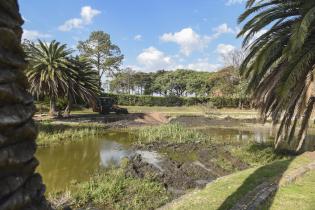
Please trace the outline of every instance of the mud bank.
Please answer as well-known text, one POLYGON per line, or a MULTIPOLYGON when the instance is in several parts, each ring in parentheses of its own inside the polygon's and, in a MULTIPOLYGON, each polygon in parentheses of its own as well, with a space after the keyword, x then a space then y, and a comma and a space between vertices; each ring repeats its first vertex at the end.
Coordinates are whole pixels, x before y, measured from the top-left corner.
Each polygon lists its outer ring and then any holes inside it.
POLYGON ((154 164, 151 164, 144 160, 140 153, 130 158, 129 162, 126 168, 126 176, 136 178, 148 178, 154 181, 157 181, 163 184, 167 190, 171 193, 174 198, 184 195, 187 190, 197 188, 203 188, 205 185, 219 177, 241 170, 248 168, 248 164, 231 155, 231 154, 222 147, 195 143, 183 144, 154 143, 148 145, 135 147, 135 149, 140 150, 156 151, 162 155, 158 163, 154 164))

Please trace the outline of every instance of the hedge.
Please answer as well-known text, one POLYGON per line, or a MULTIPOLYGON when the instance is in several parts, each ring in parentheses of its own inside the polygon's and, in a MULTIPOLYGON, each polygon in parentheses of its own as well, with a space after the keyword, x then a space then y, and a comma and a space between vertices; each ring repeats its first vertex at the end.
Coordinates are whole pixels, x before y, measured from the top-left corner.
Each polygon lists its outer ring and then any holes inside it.
POLYGON ((202 104, 210 104, 215 107, 220 108, 236 108, 240 106, 241 103, 243 107, 249 107, 250 104, 249 99, 245 98, 229 97, 184 97, 170 96, 164 97, 144 95, 136 95, 114 94, 103 94, 102 97, 109 97, 113 98, 118 105, 129 106, 167 106, 171 107, 178 106, 190 106, 202 104))

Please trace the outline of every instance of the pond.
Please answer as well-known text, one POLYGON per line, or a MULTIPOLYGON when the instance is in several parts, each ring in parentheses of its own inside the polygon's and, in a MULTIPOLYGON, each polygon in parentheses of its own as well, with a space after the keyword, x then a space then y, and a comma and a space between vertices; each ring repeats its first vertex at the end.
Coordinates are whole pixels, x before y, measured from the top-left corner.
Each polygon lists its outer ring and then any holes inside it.
MULTIPOLYGON (((167 154, 159 154, 155 152, 145 151, 135 151, 131 150, 133 137, 129 133, 123 132, 109 132, 109 133, 101 137, 85 139, 63 145, 44 148, 38 148, 36 155, 40 162, 40 166, 38 168, 38 172, 42 175, 47 188, 47 192, 50 192, 64 190, 73 183, 84 181, 89 179, 92 174, 101 169, 105 169, 111 165, 118 165, 121 159, 125 157, 128 157, 136 153, 141 154, 144 160, 152 164, 157 167, 160 167, 159 161, 162 156, 167 154)), ((270 132, 265 129, 259 129, 248 131, 241 129, 233 129, 212 128, 210 129, 202 130, 212 138, 228 140, 234 142, 252 141, 263 142, 268 140, 270 132)), ((174 155, 180 156, 183 154, 171 154, 174 155)), ((190 158, 184 161, 190 161, 190 158)), ((185 155, 189 157, 189 154, 185 155)))

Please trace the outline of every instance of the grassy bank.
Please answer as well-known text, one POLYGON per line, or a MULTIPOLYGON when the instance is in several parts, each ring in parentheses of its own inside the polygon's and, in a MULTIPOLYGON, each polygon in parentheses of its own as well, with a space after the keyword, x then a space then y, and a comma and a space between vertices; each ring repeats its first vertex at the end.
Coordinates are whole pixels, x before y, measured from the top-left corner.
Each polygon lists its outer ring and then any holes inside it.
MULTIPOLYGON (((246 170, 221 178, 210 184, 205 188, 201 190, 197 190, 188 194, 166 206, 162 209, 183 210, 206 210, 229 209, 249 192, 253 190, 257 186, 265 182, 272 182, 281 183, 284 178, 294 170, 307 164, 315 160, 307 155, 303 155, 298 157, 285 160, 276 161, 263 166, 253 168, 246 170)), ((314 177, 314 171, 309 173, 297 180, 297 181, 286 186, 280 187, 280 190, 270 200, 263 209, 272 209, 276 210, 287 209, 303 209, 311 210, 315 203, 314 192, 315 186, 314 177)))
POLYGON ((37 140, 37 146, 48 146, 61 144, 73 141, 77 141, 84 138, 84 137, 101 135, 105 133, 108 128, 104 125, 96 123, 58 123, 58 124, 50 122, 37 122, 39 133, 37 140))
POLYGON ((163 141, 171 143, 180 143, 199 142, 203 142, 209 140, 207 136, 196 130, 192 129, 185 128, 185 127, 179 124, 175 123, 176 124, 167 124, 158 126, 144 127, 131 130, 138 136, 138 144, 146 144, 155 142, 159 142, 163 141))
POLYGON ((146 145, 146 144, 162 142, 179 144, 186 143, 194 143, 201 144, 207 146, 211 146, 219 149, 223 151, 228 151, 231 155, 248 164, 251 166, 255 166, 269 163, 276 160, 282 159, 288 157, 283 155, 274 153, 273 144, 272 142, 259 143, 252 141, 247 141, 235 143, 232 143, 230 139, 217 139, 212 136, 208 135, 200 130, 192 128, 188 128, 179 124, 175 123, 173 124, 168 124, 157 126, 147 127, 132 129, 132 132, 137 136, 137 140, 136 144, 141 145, 146 145))
POLYGON ((73 185, 67 192, 54 194, 49 195, 49 200, 54 204, 56 208, 60 208, 66 204, 76 208, 81 207, 85 207, 89 205, 106 209, 154 209, 168 202, 170 198, 168 193, 162 185, 156 182, 146 179, 131 178, 125 177, 123 166, 120 168, 110 169, 95 175, 96 176, 91 177, 89 181, 73 185))

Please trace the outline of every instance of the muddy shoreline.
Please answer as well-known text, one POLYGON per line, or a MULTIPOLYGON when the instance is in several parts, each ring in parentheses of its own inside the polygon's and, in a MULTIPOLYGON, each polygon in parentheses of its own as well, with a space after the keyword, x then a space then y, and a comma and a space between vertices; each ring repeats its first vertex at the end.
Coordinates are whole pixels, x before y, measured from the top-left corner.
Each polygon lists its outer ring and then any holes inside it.
POLYGON ((148 163, 139 154, 130 158, 126 170, 126 176, 136 178, 147 178, 162 183, 171 194, 173 199, 185 194, 188 190, 198 188, 203 188, 205 185, 218 178, 232 173, 236 171, 243 170, 249 167, 248 164, 231 155, 223 146, 215 145, 209 145, 201 143, 183 143, 179 144, 173 143, 166 143, 160 142, 134 147, 135 150, 144 150, 156 152, 161 154, 165 154, 161 160, 158 167, 148 163), (166 155, 172 153, 181 154, 185 157, 182 160, 168 155, 166 155), (229 165, 226 167, 222 167, 222 163, 229 165))

